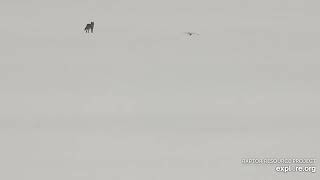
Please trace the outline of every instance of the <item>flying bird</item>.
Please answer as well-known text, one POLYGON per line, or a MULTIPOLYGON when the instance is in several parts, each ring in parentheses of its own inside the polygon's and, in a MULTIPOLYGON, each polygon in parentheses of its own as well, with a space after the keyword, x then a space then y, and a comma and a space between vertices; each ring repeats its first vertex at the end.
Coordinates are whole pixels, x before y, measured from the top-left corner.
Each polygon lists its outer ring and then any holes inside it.
POLYGON ((200 35, 200 34, 192 32, 186 32, 184 33, 190 36, 195 35, 200 35))

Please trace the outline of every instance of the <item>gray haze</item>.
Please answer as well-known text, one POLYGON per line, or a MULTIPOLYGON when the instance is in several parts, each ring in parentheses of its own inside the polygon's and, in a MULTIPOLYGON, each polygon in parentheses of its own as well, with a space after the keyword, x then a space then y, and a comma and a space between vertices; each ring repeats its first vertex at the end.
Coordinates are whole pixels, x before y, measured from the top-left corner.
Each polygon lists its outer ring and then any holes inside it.
POLYGON ((37 0, 21 1, 15 0, 2 0, 0 8, 0 49, 0 179, 11 180, 107 180, 157 180, 270 179, 319 179, 318 173, 276 173, 273 165, 242 165, 240 159, 253 157, 290 158, 318 158, 320 151, 319 137, 320 101, 320 44, 319 1, 311 0, 193 0, 118 0, 105 1, 37 0), (95 20, 95 33, 85 34, 83 26, 95 20), (197 32, 200 36, 187 36, 186 31, 197 32))

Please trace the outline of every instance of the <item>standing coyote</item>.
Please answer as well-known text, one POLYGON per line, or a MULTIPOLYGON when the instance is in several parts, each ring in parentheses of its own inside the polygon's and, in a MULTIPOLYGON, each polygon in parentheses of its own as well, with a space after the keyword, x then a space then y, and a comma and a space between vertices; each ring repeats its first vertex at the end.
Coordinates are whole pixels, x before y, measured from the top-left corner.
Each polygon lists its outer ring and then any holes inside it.
POLYGON ((88 23, 84 29, 86 32, 87 33, 89 33, 91 29, 91 33, 93 33, 94 23, 95 22, 91 22, 89 25, 88 23))

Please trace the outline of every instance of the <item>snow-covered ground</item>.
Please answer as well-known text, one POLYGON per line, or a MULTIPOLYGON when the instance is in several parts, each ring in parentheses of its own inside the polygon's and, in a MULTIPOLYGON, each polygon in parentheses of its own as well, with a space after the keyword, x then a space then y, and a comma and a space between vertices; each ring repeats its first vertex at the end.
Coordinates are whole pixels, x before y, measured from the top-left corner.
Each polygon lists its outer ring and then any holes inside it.
POLYGON ((285 0, 258 1, 254 0, 163 0, 107 1, 35 0, 29 1, 3 0, 0 7, 0 49, 0 179, 13 180, 49 180, 94 179, 141 180, 160 179, 169 180, 218 179, 319 179, 318 173, 277 173, 274 165, 241 165, 242 158, 320 158, 320 145, 317 139, 320 135, 320 70, 320 48, 319 1, 285 0), (85 34, 83 28, 89 21, 95 21, 95 33, 85 34), (201 35, 187 36, 187 31, 196 32, 201 35))

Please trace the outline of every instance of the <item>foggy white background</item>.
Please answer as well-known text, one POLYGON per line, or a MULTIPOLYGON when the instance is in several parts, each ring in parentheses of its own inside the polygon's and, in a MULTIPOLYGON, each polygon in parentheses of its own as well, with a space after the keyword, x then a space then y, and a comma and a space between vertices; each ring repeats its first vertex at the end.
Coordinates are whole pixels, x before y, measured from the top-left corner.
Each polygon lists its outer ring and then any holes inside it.
POLYGON ((320 145, 316 139, 319 135, 320 101, 319 67, 320 30, 318 1, 284 0, 257 1, 251 0, 200 0, 196 1, 180 0, 92 1, 32 0, 26 1, 2 0, 0 8, 0 53, 0 179, 14 180, 27 179, 33 180, 110 179, 124 180, 177 179, 286 179, 317 179, 319 173, 276 173, 273 166, 246 166, 241 164, 241 158, 258 157, 284 158, 289 157, 319 157, 320 145), (94 34, 85 34, 83 29, 91 21, 95 22, 94 34), (199 36, 186 36, 185 31, 198 32, 199 36))

